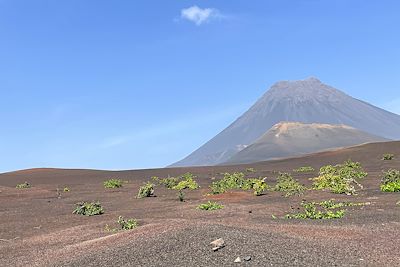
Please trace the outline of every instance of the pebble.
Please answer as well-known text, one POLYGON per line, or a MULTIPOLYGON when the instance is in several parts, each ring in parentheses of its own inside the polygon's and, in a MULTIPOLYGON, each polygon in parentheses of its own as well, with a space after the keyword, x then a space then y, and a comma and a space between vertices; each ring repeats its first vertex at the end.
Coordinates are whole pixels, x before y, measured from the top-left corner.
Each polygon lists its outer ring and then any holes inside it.
POLYGON ((245 258, 244 256, 244 261, 250 261, 251 260, 251 256, 246 256, 245 258))
POLYGON ((209 243, 214 246, 212 249, 214 251, 216 251, 225 246, 225 242, 222 238, 218 238, 220 239, 214 240, 213 242, 209 243))

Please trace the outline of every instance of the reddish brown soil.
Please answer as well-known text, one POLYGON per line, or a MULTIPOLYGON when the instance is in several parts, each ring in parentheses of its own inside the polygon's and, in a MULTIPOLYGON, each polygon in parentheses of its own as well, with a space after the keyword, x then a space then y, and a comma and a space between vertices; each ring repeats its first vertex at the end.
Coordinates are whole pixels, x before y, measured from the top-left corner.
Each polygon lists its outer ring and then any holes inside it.
MULTIPOLYGON (((400 193, 380 193, 379 188, 381 171, 391 168, 400 169, 400 142, 387 142, 360 146, 296 158, 236 166, 228 166, 122 171, 117 172, 88 170, 36 169, 0 174, 0 266, 231 266, 236 257, 252 256, 252 261, 235 265, 274 266, 400 266, 400 206, 395 205, 400 199, 400 193), (364 188, 357 196, 335 195, 328 192, 307 191, 304 196, 286 198, 275 192, 269 192, 262 196, 253 196, 251 192, 235 191, 207 197, 208 187, 215 177, 219 177, 221 172, 245 171, 250 166, 258 171, 248 176, 267 176, 268 184, 274 184, 277 171, 289 171, 302 166, 311 166, 317 169, 322 165, 340 163, 348 159, 361 162, 369 175, 363 182, 364 188), (272 215, 280 217, 297 207, 301 200, 327 200, 332 198, 355 202, 372 202, 367 206, 349 208, 345 218, 327 221, 273 219, 272 215), (186 193, 187 200, 183 203, 177 201, 176 192, 156 187, 156 197, 136 199, 138 187, 152 176, 164 177, 182 174, 189 171, 197 175, 201 190, 186 193), (86 217, 71 214, 76 202, 100 200, 106 212, 99 216, 86 217), (134 230, 111 233, 104 230, 106 223, 114 228, 116 219, 121 215, 128 218, 137 218, 141 226, 134 230), (195 206, 208 200, 213 200, 225 205, 224 209, 211 212, 197 210, 195 206), (128 181, 121 189, 104 189, 102 182, 109 178, 118 178, 128 181), (226 240, 226 247, 217 252, 212 252, 209 243, 220 236, 226 240), (27 181, 33 185, 31 189, 17 190, 15 185, 27 181), (381 161, 383 153, 392 153, 399 156, 391 161, 381 161), (67 185, 71 191, 57 198, 56 188, 63 189, 67 185)), ((309 177, 315 177, 316 173, 294 174, 303 184, 310 185, 309 177)))

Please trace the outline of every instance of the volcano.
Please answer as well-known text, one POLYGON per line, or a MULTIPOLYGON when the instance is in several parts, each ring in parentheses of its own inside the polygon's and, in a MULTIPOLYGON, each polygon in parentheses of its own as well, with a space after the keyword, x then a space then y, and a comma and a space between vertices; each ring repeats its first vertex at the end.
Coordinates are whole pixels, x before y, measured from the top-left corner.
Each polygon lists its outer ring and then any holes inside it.
POLYGON ((303 80, 293 81, 280 81, 273 85, 251 108, 225 129, 198 149, 182 160, 170 165, 175 167, 184 166, 200 166, 220 164, 227 161, 240 151, 252 144, 271 128, 279 122, 288 121, 307 123, 334 124, 343 124, 373 135, 396 140, 400 140, 400 116, 354 98, 337 89, 323 83, 314 77, 303 80))

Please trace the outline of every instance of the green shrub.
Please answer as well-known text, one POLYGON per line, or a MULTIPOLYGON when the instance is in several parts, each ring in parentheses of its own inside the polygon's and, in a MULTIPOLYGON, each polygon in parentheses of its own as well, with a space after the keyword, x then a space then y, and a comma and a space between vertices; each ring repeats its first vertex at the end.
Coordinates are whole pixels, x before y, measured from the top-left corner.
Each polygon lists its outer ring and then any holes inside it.
POLYGON ((400 171, 395 169, 389 169, 389 170, 383 173, 383 176, 381 181, 381 185, 380 187, 382 192, 400 192, 400 171))
POLYGON ((195 180, 194 181, 193 177, 186 177, 185 180, 180 181, 178 184, 173 187, 172 188, 172 189, 177 190, 182 190, 187 189, 194 190, 199 188, 199 186, 195 180))
POLYGON ((346 210, 340 209, 342 210, 335 210, 336 208, 340 208, 341 206, 333 203, 330 207, 327 207, 320 203, 303 201, 300 206, 305 210, 303 212, 291 214, 287 214, 284 218, 293 219, 336 219, 344 217, 346 210))
POLYGON ((400 181, 396 182, 394 182, 383 185, 381 185, 381 191, 386 192, 400 192, 400 181))
POLYGON ((179 178, 173 177, 161 178, 155 176, 151 178, 160 185, 162 185, 169 189, 171 189, 179 183, 179 178))
POLYGON ((199 188, 199 186, 195 180, 193 179, 197 177, 190 173, 186 173, 179 178, 180 182, 179 180, 178 184, 171 188, 174 190, 177 190, 178 192, 177 196, 182 203, 184 201, 185 195, 184 190, 188 189, 189 190, 195 190, 199 188))
POLYGON ((18 189, 24 189, 31 188, 31 185, 27 182, 25 182, 21 184, 17 184, 16 187, 18 189))
POLYGON ((68 187, 64 187, 63 191, 66 192, 70 192, 70 189, 68 187))
POLYGON ((364 172, 360 163, 348 160, 344 163, 333 166, 331 165, 324 166, 320 169, 319 176, 313 179, 313 189, 327 189, 334 193, 351 195, 356 194, 356 190, 355 186, 358 186, 359 188, 363 188, 361 184, 357 181, 369 175, 365 172, 364 172))
POLYGON ((296 180, 288 173, 280 173, 277 179, 277 183, 274 188, 274 191, 283 192, 285 192, 285 197, 288 197, 294 195, 299 195, 303 194, 306 187, 302 185, 296 180))
POLYGON ((232 173, 224 173, 224 177, 221 180, 213 182, 210 186, 213 195, 214 194, 220 194, 232 189, 241 189, 245 184, 244 173, 240 172, 236 172, 232 173))
POLYGON ((394 158, 394 154, 384 154, 382 158, 382 160, 393 160, 394 158))
POLYGON ((117 223, 119 224, 122 230, 130 230, 138 227, 139 225, 136 219, 125 219, 123 218, 125 217, 119 216, 117 223))
POLYGON ((297 169, 292 170, 295 172, 305 173, 306 172, 312 172, 316 170, 312 167, 310 166, 304 166, 297 169))
POLYGON ((185 196, 185 192, 184 194, 183 190, 179 190, 177 194, 177 196, 180 202, 184 202, 185 196))
POLYGON ((110 179, 103 182, 105 188, 118 188, 122 187, 123 181, 119 179, 110 179))
POLYGON ((245 179, 244 177, 244 173, 240 172, 236 172, 234 173, 224 173, 224 177, 221 180, 213 182, 210 186, 212 194, 219 194, 224 193, 229 190, 237 189, 248 190, 254 190, 254 194, 258 196, 262 194, 268 187, 264 180, 265 179, 259 179, 255 178, 245 179))
POLYGON ((73 214, 75 214, 89 216, 99 215, 104 213, 104 211, 100 203, 101 202, 90 202, 92 203, 86 202, 80 202, 75 205, 77 206, 76 208, 73 212, 73 214))
POLYGON ((254 195, 259 196, 261 195, 267 190, 268 186, 264 179, 261 179, 253 178, 251 179, 247 179, 242 187, 242 189, 247 190, 254 190, 254 195))
POLYGON ((152 182, 147 182, 147 183, 139 188, 139 192, 138 193, 137 198, 142 198, 149 197, 153 195, 154 195, 154 184, 150 183, 152 182))
POLYGON ((215 210, 222 209, 223 207, 224 206, 215 202, 209 201, 206 203, 200 204, 197 208, 197 209, 210 211, 215 210))

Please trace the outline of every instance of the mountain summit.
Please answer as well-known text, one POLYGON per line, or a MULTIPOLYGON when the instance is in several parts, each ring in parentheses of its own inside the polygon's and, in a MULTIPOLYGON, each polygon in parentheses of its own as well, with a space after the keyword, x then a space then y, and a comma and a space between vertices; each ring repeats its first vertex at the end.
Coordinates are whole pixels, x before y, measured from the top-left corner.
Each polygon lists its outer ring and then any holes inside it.
POLYGON ((344 124, 374 135, 396 140, 400 139, 400 116, 389 112, 352 97, 326 84, 315 78, 309 78, 304 80, 292 81, 280 81, 275 84, 246 112, 220 133, 184 159, 171 166, 196 166, 220 164, 226 161, 239 151, 250 145, 276 124, 283 121, 292 121, 306 123, 344 124))

